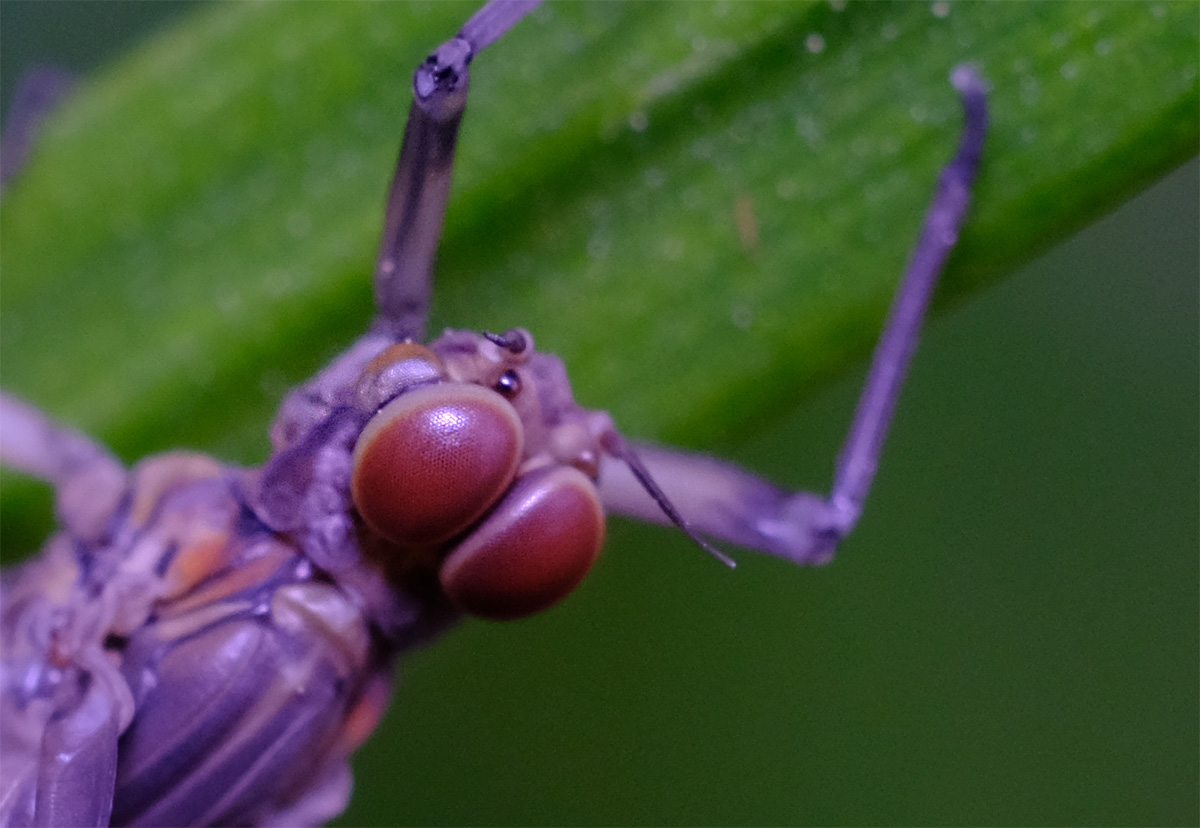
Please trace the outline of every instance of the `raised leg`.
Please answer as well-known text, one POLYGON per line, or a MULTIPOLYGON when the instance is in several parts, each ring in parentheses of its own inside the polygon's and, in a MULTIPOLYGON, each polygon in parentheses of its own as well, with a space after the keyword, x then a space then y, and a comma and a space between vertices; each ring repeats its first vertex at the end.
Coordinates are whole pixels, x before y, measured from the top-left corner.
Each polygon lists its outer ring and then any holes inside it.
POLYGON ((58 535, 40 555, 16 570, 6 570, 0 580, 0 598, 3 602, 3 624, 0 633, 0 825, 108 825, 112 805, 119 733, 132 715, 133 701, 118 669, 102 648, 90 641, 73 649, 69 658, 54 664, 47 662, 46 653, 72 613, 73 582, 78 575, 77 553, 70 540, 58 535))
MULTIPOLYGON (((912 256, 875 351, 868 376, 838 462, 831 494, 826 498, 810 493, 789 493, 719 460, 646 446, 637 448, 638 455, 686 520, 700 532, 803 564, 821 564, 831 559, 839 542, 854 528, 868 494, 936 282, 957 239, 969 205, 971 187, 978 168, 987 126, 986 84, 971 66, 956 67, 950 78, 963 97, 964 129, 958 152, 943 171, 912 256)), ((650 498, 629 469, 615 460, 607 460, 601 471, 601 488, 606 508, 645 520, 666 522, 661 507, 650 498)))
POLYGON ((500 37, 541 1, 537 0, 492 0, 467 21, 457 36, 440 45, 417 70, 414 79, 414 101, 410 110, 396 170, 389 193, 382 240, 375 273, 375 288, 378 313, 373 328, 396 339, 423 339, 431 289, 433 263, 443 225, 457 137, 467 98, 470 63, 480 51, 500 37))
POLYGON ((417 68, 413 82, 414 96, 386 206, 383 232, 374 277, 377 312, 370 331, 314 378, 290 392, 277 414, 271 430, 272 445, 278 452, 290 447, 337 406, 348 403, 344 396, 368 363, 389 344, 407 339, 423 341, 430 298, 435 256, 444 221, 457 137, 466 103, 469 81, 468 65, 479 52, 499 38, 541 1, 537 0, 491 0, 465 23, 458 35, 442 44, 417 68))
POLYGON ((101 537, 125 490, 126 470, 106 448, 80 433, 57 423, 35 408, 0 391, 0 465, 20 471, 48 482, 56 488, 56 509, 60 521, 77 539, 94 540, 101 537))
POLYGON ((47 66, 32 69, 21 77, 15 92, 13 101, 6 115, 6 124, 0 139, 0 192, 6 187, 9 181, 23 169, 37 140, 38 133, 46 117, 73 88, 74 80, 70 73, 60 68, 47 66))

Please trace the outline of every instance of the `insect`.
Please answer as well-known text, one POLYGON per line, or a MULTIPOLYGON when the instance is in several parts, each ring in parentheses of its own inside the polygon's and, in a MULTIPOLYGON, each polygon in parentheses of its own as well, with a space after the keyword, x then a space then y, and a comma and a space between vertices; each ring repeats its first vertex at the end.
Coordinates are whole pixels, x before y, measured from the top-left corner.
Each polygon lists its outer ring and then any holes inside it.
POLYGON ((464 613, 494 619, 522 617, 551 607, 578 586, 601 551, 605 510, 676 525, 721 562, 733 561, 708 539, 733 543, 804 564, 824 563, 858 520, 935 280, 964 220, 986 126, 984 82, 970 66, 953 71, 967 117, 961 146, 942 177, 848 436, 831 496, 785 492, 743 470, 708 457, 631 444, 606 414, 576 404, 561 360, 537 350, 532 334, 519 327, 500 333, 450 330, 422 345, 433 271, 472 59, 519 21, 536 3, 492 0, 417 69, 409 119, 388 201, 375 279, 377 315, 368 331, 310 381, 288 393, 271 428, 272 456, 261 468, 240 470, 199 454, 177 452, 151 457, 127 470, 99 445, 8 395, 0 403, 2 460, 54 485, 62 528, 35 559, 4 578, 2 818, 11 823, 113 824, 320 823, 342 812, 350 794, 347 758, 374 727, 388 698, 396 655, 443 632, 464 613))

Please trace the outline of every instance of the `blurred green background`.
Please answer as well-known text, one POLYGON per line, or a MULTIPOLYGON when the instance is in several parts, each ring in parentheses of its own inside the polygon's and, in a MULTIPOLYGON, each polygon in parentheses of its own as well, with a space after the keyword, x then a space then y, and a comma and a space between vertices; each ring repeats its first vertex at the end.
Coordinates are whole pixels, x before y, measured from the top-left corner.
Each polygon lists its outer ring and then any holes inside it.
MULTIPOLYGON (((606 554, 585 589, 547 616, 514 625, 468 624, 405 663, 393 710, 357 760, 357 792, 345 824, 1197 824, 1200 670, 1198 285, 1200 281, 1200 171, 1194 161, 1020 272, 933 321, 924 341, 865 519, 834 565, 814 572, 747 555, 737 573, 727 573, 671 532, 614 521, 606 554)), ((36 60, 88 71, 150 29, 187 12, 186 4, 5 2, 0 5, 0 82, 5 103, 19 69, 36 60)), ((730 437, 714 450, 778 478, 823 489, 861 379, 857 370, 758 434, 730 437)))

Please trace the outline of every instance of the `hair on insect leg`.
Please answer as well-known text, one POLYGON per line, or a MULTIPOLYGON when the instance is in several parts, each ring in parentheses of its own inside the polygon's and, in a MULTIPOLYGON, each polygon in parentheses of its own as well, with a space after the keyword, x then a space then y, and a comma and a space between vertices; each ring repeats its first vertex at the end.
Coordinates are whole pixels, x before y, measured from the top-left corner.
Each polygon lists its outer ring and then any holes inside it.
POLYGON ((610 430, 601 436, 601 444, 604 451, 624 464, 669 520, 705 551, 730 568, 736 568, 736 561, 706 541, 695 532, 690 524, 681 514, 655 481, 648 468, 642 462, 630 444, 615 431, 610 430))

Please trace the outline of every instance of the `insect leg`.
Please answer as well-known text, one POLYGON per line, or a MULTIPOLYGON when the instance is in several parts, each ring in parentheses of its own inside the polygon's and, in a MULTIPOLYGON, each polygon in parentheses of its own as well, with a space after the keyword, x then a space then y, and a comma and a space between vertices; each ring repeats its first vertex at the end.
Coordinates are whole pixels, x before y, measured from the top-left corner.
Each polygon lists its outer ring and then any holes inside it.
MULTIPOLYGON (((933 289, 958 236, 969 206, 971 187, 979 165, 987 125, 986 84, 971 66, 955 68, 951 80, 962 95, 965 125, 958 151, 943 171, 907 269, 874 354, 871 367, 837 465, 832 492, 828 498, 811 493, 787 493, 731 465, 710 458, 649 447, 637 447, 638 455, 689 523, 701 532, 804 564, 828 562, 840 541, 855 527, 870 488, 933 289)), ((622 465, 609 459, 601 472, 602 494, 606 507, 646 520, 663 522, 661 510, 642 491, 622 465)))
MULTIPOLYGON (((121 681, 113 664, 99 665, 99 673, 71 666, 60 670, 61 678, 53 688, 44 683, 52 665, 35 665, 26 646, 30 642, 6 636, 0 729, 0 825, 107 825, 113 801, 119 732, 131 712, 127 688, 122 695, 113 695, 113 680, 121 681)), ((23 619, 25 628, 50 624, 53 619, 38 608, 27 608, 23 619)))
POLYGON ((540 0, 492 0, 469 19, 457 35, 439 46, 417 69, 414 78, 414 101, 409 113, 396 170, 389 192, 382 241, 375 272, 375 288, 378 313, 373 328, 400 340, 407 338, 422 340, 431 290, 433 263, 444 220, 458 131, 466 104, 469 81, 468 66, 477 54, 505 33, 536 5, 540 0))
POLYGON ((53 538, 41 555, 15 570, 6 571, 0 584, 2 616, 0 674, 1 763, 5 780, 0 786, 0 824, 15 824, 30 820, 40 824, 107 825, 112 801, 119 731, 131 718, 133 703, 123 679, 97 642, 75 635, 77 629, 88 630, 93 607, 80 599, 78 545, 95 543, 106 537, 126 489, 126 470, 104 447, 79 433, 58 424, 36 409, 0 392, 0 463, 43 479, 55 487, 57 514, 67 532, 53 538), (57 654, 52 664, 48 651, 57 654))
POLYGON ((948 258, 956 244, 969 207, 972 185, 980 163, 987 125, 986 85, 974 68, 966 65, 955 68, 951 80, 961 93, 964 107, 964 129, 958 152, 943 171, 905 275, 877 345, 867 379, 839 459, 829 506, 835 514, 840 538, 849 532, 857 521, 872 483, 901 389, 907 374, 934 288, 948 258))
POLYGON ((31 150, 36 143, 40 129, 46 117, 73 88, 74 80, 70 73, 58 67, 44 66, 31 69, 19 79, 12 103, 6 115, 7 124, 0 138, 0 190, 4 189, 12 178, 22 170, 28 161, 31 150))
POLYGON ((541 0, 492 0, 468 20, 457 36, 444 43, 419 66, 413 79, 414 96, 386 206, 383 232, 374 277, 377 314, 370 331, 316 377, 288 394, 271 428, 272 445, 278 452, 290 447, 337 406, 346 402, 342 397, 368 363, 386 347, 404 339, 423 340, 431 291, 434 261, 446 209, 458 131, 466 103, 470 62, 483 48, 498 40, 541 0))
POLYGON ((67 685, 63 689, 82 694, 82 698, 56 701, 57 707, 47 726, 42 740, 36 803, 36 819, 39 824, 52 825, 101 826, 109 823, 116 772, 120 720, 108 687, 93 674, 78 677, 84 689, 67 685))
POLYGON ((55 487, 57 516, 65 528, 80 540, 94 540, 102 534, 126 486, 126 471, 117 459, 104 447, 81 433, 56 423, 37 409, 0 391, 0 464, 42 479, 55 487))

